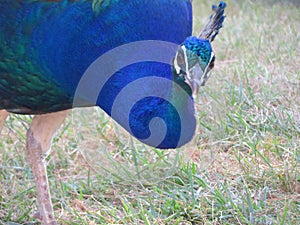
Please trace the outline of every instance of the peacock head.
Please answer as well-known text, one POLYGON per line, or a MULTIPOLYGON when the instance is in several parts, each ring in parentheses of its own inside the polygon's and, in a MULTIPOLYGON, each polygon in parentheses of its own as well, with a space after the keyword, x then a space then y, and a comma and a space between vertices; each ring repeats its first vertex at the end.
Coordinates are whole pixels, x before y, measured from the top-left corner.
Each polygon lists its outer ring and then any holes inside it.
POLYGON ((176 82, 185 82, 190 87, 193 98, 195 98, 198 92, 200 86, 204 86, 209 77, 209 72, 214 66, 215 57, 210 42, 207 40, 195 37, 196 36, 191 36, 186 39, 183 44, 179 46, 178 50, 174 59, 173 64, 175 71, 174 78, 176 82))

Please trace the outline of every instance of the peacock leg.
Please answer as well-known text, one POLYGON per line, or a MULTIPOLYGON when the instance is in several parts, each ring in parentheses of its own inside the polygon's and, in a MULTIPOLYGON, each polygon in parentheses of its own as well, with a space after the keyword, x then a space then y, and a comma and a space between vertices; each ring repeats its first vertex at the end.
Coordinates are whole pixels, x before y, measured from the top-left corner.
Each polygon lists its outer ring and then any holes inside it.
POLYGON ((53 225, 57 224, 55 219, 54 214, 48 183, 46 167, 45 163, 45 159, 50 150, 53 136, 57 130, 61 125, 63 123, 69 112, 69 110, 46 114, 40 115, 36 115, 33 119, 29 129, 27 133, 27 141, 26 148, 29 161, 35 181, 38 197, 40 217, 43 225, 53 225))
POLYGON ((9 114, 10 113, 5 110, 0 110, 0 134, 3 127, 3 125, 5 121, 9 114))

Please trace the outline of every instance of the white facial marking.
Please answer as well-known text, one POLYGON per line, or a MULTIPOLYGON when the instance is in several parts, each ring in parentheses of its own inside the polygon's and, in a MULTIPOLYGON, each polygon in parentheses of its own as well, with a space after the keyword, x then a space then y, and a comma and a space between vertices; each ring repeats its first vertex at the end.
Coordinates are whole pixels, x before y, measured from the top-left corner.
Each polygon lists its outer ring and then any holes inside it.
POLYGON ((180 72, 180 65, 179 67, 177 59, 178 57, 178 52, 177 50, 174 62, 174 66, 177 74, 181 73, 180 72))
POLYGON ((182 48, 184 54, 184 58, 185 66, 186 67, 185 70, 186 73, 188 78, 191 79, 191 75, 190 77, 188 66, 189 68, 187 54, 187 50, 185 46, 180 47, 182 48))

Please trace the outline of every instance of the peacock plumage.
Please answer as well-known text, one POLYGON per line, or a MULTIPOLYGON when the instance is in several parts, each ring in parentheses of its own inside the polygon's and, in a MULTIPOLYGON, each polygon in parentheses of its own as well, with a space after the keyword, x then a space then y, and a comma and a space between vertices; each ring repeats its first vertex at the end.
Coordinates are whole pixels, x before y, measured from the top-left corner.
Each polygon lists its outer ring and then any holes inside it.
POLYGON ((131 134, 146 144, 160 148, 176 148, 190 141, 194 134, 196 123, 193 98, 197 94, 199 87, 207 81, 209 72, 214 66, 215 57, 210 43, 215 37, 222 26, 226 4, 222 2, 217 6, 213 6, 213 12, 208 23, 197 37, 192 36, 192 9, 191 0, 134 0, 128 1, 106 0, 0 0, 0 110, 1 125, 9 112, 23 114, 36 114, 27 135, 27 151, 36 182, 40 207, 40 218, 43 224, 55 224, 49 191, 42 188, 42 184, 47 184, 44 162, 41 157, 51 146, 51 140, 56 130, 60 126, 67 114, 66 110, 77 107, 99 106, 131 134))

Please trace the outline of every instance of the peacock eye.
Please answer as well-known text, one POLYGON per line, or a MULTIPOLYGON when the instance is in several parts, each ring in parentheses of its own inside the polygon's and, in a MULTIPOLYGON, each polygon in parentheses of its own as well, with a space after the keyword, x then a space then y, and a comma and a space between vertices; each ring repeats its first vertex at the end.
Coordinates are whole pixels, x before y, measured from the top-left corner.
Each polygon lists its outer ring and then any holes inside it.
POLYGON ((180 69, 180 71, 178 75, 178 80, 183 81, 185 81, 186 77, 185 79, 186 75, 186 72, 180 69))
POLYGON ((185 81, 185 76, 184 78, 183 74, 179 74, 179 75, 177 79, 179 81, 185 81))

